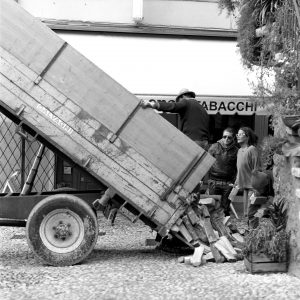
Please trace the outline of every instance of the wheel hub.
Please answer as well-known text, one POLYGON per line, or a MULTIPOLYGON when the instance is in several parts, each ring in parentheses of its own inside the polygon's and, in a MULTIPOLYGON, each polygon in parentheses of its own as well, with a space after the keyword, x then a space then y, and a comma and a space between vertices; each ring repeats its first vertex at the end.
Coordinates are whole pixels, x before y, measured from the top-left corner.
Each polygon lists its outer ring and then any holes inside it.
POLYGON ((83 221, 76 213, 68 209, 58 209, 52 211, 45 216, 41 223, 39 232, 42 241, 47 248, 52 251, 58 253, 67 253, 73 251, 79 247, 82 242, 84 238, 84 231, 85 229, 83 221))
POLYGON ((60 239, 64 241, 67 238, 72 235, 71 229, 71 225, 70 223, 66 224, 62 222, 64 221, 60 221, 58 225, 55 227, 53 227, 55 234, 54 232, 54 237, 58 239, 60 239))

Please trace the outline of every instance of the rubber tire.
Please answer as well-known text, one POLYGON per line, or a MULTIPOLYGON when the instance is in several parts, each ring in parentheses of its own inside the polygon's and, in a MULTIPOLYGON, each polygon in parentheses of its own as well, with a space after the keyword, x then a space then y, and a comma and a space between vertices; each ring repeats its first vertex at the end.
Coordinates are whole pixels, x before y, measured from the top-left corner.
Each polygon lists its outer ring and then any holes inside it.
POLYGON ((40 202, 31 210, 26 226, 26 233, 27 243, 37 258, 47 265, 58 266, 67 266, 79 263, 89 255, 93 249, 97 241, 98 235, 98 223, 97 218, 91 207, 81 199, 73 195, 65 194, 58 194, 47 197, 40 202), (63 253, 55 252, 46 247, 41 238, 40 233, 40 227, 43 220, 47 215, 57 209, 69 210, 78 215, 78 216, 83 222, 84 232, 84 236, 77 248, 67 253, 63 253))

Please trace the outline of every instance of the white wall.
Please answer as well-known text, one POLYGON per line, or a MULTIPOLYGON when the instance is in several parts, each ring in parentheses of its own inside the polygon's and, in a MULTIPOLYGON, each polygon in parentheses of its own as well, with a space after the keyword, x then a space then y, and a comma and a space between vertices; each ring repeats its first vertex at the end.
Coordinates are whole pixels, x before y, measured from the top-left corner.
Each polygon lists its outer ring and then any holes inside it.
POLYGON ((176 26, 200 28, 220 28, 233 29, 237 27, 232 16, 228 16, 227 11, 221 11, 218 7, 218 2, 198 1, 182 1, 174 0, 176 1, 164 0, 144 0, 144 18, 143 23, 150 24, 159 24, 163 25, 176 26))
POLYGON ((18 0, 18 2, 23 8, 36 17, 42 18, 72 20, 103 22, 129 23, 133 23, 132 16, 132 0, 18 0))
POLYGON ((220 41, 179 38, 175 38, 140 36, 126 36, 96 33, 91 34, 76 32, 64 33, 58 32, 60 36, 117 81, 131 92, 137 94, 145 93, 170 94, 175 94, 183 87, 190 88, 198 94, 215 95, 248 95, 252 94, 247 78, 247 72, 242 66, 235 41, 220 41))
MULTIPOLYGON (((71 20, 95 22, 133 24, 134 22, 132 18, 133 0, 18 0, 19 4, 34 16, 44 19, 71 20)), ((143 23, 146 24, 184 27, 220 29, 231 29, 235 28, 235 24, 233 18, 228 16, 226 12, 220 12, 217 2, 197 1, 191 1, 149 0, 143 0, 143 12, 144 18, 143 23)))

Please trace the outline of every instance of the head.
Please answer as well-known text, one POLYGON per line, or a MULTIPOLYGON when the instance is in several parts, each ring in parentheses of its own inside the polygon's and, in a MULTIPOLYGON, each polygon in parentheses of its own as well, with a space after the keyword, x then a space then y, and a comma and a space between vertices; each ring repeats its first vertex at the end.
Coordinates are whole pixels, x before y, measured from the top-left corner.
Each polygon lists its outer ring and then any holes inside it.
POLYGON ((251 176, 251 183, 252 187, 257 193, 257 194, 262 196, 266 194, 268 191, 269 180, 269 176, 266 173, 258 171, 259 170, 253 170, 251 176))
POLYGON ((185 88, 183 89, 179 92, 179 93, 176 98, 176 102, 180 101, 181 99, 188 98, 195 98, 195 96, 196 96, 194 92, 189 90, 185 88))
POLYGON ((249 127, 241 127, 239 130, 237 136, 236 134, 237 140, 237 141, 240 145, 245 144, 248 146, 252 145, 256 145, 257 143, 257 139, 258 139, 256 135, 253 130, 249 127))
POLYGON ((227 146, 231 145, 234 141, 235 135, 234 129, 229 127, 227 128, 223 131, 223 133, 222 140, 225 146, 227 146))

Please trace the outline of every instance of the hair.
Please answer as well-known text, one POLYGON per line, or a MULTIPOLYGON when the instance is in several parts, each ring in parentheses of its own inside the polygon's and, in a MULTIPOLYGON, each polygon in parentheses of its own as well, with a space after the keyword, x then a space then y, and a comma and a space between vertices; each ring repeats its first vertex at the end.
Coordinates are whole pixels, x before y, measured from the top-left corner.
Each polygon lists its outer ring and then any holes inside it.
POLYGON ((232 134, 233 138, 234 138, 236 133, 234 129, 232 127, 228 127, 224 129, 223 132, 224 133, 226 131, 232 134))
POLYGON ((192 92, 188 92, 184 94, 180 97, 187 96, 189 96, 191 98, 195 98, 194 93, 192 92))
POLYGON ((245 134, 248 138, 248 144, 249 146, 252 145, 256 146, 257 144, 258 138, 256 134, 254 132, 250 127, 240 127, 242 128, 238 129, 244 131, 245 134))

